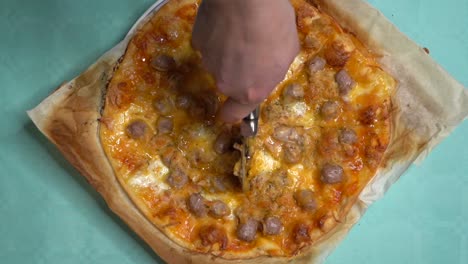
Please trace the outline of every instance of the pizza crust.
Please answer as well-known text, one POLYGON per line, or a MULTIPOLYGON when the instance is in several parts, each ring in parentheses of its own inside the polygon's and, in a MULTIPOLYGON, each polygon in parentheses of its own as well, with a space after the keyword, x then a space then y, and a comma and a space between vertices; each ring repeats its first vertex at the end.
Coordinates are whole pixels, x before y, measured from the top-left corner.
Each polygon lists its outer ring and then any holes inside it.
POLYGON ((377 11, 361 0, 342 1, 336 0, 317 0, 311 2, 333 16, 346 28, 358 36, 360 40, 382 54, 381 64, 399 81, 399 89, 393 100, 398 106, 393 118, 393 131, 391 143, 385 157, 385 162, 382 168, 361 194, 360 199, 354 203, 349 203, 344 212, 350 211, 340 222, 334 219, 330 226, 337 225, 312 246, 307 248, 292 259, 264 257, 260 257, 247 260, 227 260, 207 254, 190 252, 170 240, 155 226, 148 220, 132 201, 119 183, 104 152, 99 138, 100 114, 107 84, 134 31, 145 22, 148 17, 161 6, 164 1, 159 1, 145 13, 123 41, 103 56, 85 72, 73 80, 61 86, 28 114, 35 124, 59 149, 62 153, 103 197, 113 212, 118 215, 166 261, 171 263, 283 263, 288 260, 297 263, 321 263, 344 237, 352 226, 359 220, 369 204, 381 197, 388 188, 418 156, 426 154, 463 119, 468 115, 468 95, 461 85, 452 79, 415 44, 408 39, 401 33, 377 11), (438 93, 433 92, 442 85, 453 88, 443 91, 442 101, 434 101, 438 93), (423 109, 417 112, 410 108, 402 107, 402 103, 423 109), (432 84, 422 78, 434 79, 438 83, 432 84), (382 29, 386 30, 386 36, 379 33, 382 29), (376 27, 369 35, 368 29, 376 27))

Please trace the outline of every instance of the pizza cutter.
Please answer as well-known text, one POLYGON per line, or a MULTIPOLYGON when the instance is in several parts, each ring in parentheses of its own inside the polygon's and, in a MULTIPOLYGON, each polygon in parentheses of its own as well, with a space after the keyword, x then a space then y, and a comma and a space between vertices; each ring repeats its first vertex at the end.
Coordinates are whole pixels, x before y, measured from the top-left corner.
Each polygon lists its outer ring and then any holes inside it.
POLYGON ((258 131, 258 122, 260 111, 260 107, 258 107, 242 120, 241 125, 242 144, 241 153, 242 157, 241 158, 241 178, 243 191, 247 191, 249 186, 246 179, 248 171, 247 165, 251 157, 250 143, 257 133, 258 131))
POLYGON ((255 136, 257 134, 258 130, 258 118, 259 120, 260 107, 258 107, 254 110, 247 116, 242 120, 241 127, 241 134, 244 140, 245 139, 250 138, 255 136))

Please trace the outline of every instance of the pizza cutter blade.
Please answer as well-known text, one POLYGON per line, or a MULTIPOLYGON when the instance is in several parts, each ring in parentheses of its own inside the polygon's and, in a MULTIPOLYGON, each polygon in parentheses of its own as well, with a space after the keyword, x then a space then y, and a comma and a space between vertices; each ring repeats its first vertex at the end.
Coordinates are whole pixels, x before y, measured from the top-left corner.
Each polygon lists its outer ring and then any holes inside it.
POLYGON ((241 125, 242 144, 241 149, 241 173, 240 171, 241 177, 242 187, 244 192, 248 190, 249 188, 247 180, 248 168, 248 164, 251 158, 251 143, 258 131, 258 121, 260 112, 260 108, 258 107, 242 120, 241 125))
POLYGON ((241 134, 244 138, 248 138, 253 137, 257 134, 258 130, 258 120, 260 111, 260 107, 258 107, 254 110, 247 116, 242 120, 241 127, 241 134))

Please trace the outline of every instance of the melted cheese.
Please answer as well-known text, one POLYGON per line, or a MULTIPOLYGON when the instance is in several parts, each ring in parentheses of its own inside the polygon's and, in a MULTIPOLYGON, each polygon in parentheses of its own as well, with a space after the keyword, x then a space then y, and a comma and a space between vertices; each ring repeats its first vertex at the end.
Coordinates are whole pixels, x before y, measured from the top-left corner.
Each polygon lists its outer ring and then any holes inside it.
POLYGON ((257 175, 261 173, 269 173, 273 172, 279 168, 281 167, 281 163, 273 158, 269 153, 265 151, 260 150, 255 152, 254 156, 252 158, 252 164, 256 164, 250 168, 249 174, 253 175, 257 175))
POLYGON ((255 181, 248 192, 242 193, 235 183, 233 168, 240 155, 232 149, 221 155, 216 153, 214 145, 219 135, 229 130, 235 139, 238 127, 231 128, 214 120, 214 113, 225 97, 217 93, 214 80, 201 66, 200 59, 190 44, 190 31, 195 17, 198 0, 178 0, 169 2, 142 27, 131 41, 124 57, 108 86, 100 133, 102 144, 119 180, 129 195, 152 222, 171 239, 189 250, 222 255, 227 258, 248 258, 260 255, 275 256, 291 256, 300 251, 303 246, 316 240, 322 233, 327 216, 343 210, 347 200, 353 200, 375 173, 389 140, 390 130, 388 119, 389 102, 395 86, 395 80, 380 68, 374 57, 350 34, 344 33, 333 19, 302 0, 292 0, 297 13, 298 28, 304 47, 291 66, 285 79, 262 105, 259 134, 255 138, 248 180, 255 181), (249 216, 261 221, 268 216, 277 216, 285 227, 278 236, 266 236, 258 231, 256 242, 246 243, 235 236, 240 222, 249 216), (346 53, 352 50, 344 67, 327 65, 316 73, 308 73, 308 62, 315 57, 326 58, 334 41, 342 41, 346 53), (229 206, 230 214, 217 220, 208 214, 201 217, 194 215, 187 201, 193 193, 200 193, 207 206, 217 199, 229 206), (227 238, 226 247, 222 250, 219 243, 212 241, 213 245, 203 245, 199 231, 210 225, 220 226, 227 238), (327 163, 341 164, 346 176, 342 182, 335 184, 325 184, 321 179, 321 168, 327 163), (346 96, 340 96, 334 76, 342 68, 346 69, 356 84, 346 96), (316 210, 303 210, 293 196, 299 190, 311 190, 317 202, 316 210), (161 53, 174 59, 177 70, 158 71, 152 64, 161 53), (325 119, 319 108, 329 100, 340 107, 335 118, 325 119), (285 87, 291 84, 300 85, 304 91, 303 98, 287 99, 283 93, 285 87), (176 169, 187 175, 187 181, 179 188, 169 185, 168 177, 176 169), (343 128, 354 130, 359 142, 349 145, 341 143, 338 138, 343 128), (133 120, 142 120, 146 127, 140 137, 132 137, 127 130, 133 120), (286 126, 296 131, 284 142, 273 137, 275 128, 286 126), (295 240, 297 223, 308 226, 309 241, 295 240), (172 126, 169 133, 161 133, 158 123, 161 118, 172 120, 172 126), (154 105, 162 97, 170 111, 163 113, 154 105), (185 96, 189 103, 183 107, 179 105, 180 98, 185 96), (273 144, 274 150, 266 148, 273 144))
POLYGON ((129 180, 129 184, 137 188, 155 187, 159 190, 166 190, 170 188, 168 184, 166 183, 165 179, 169 173, 169 169, 158 159, 154 159, 145 171, 141 171, 137 173, 129 180))

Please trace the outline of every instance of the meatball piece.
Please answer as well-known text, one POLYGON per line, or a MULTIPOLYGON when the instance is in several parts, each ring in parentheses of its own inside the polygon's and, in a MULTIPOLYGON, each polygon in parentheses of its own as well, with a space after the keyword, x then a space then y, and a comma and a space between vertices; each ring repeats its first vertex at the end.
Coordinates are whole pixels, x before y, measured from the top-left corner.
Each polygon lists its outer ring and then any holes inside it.
POLYGON ((299 138, 299 134, 295 128, 286 126, 283 125, 283 126, 276 127, 273 134, 273 138, 283 142, 293 141, 297 141, 299 138))
POLYGON ((330 120, 334 119, 338 117, 340 113, 340 107, 338 103, 334 101, 327 101, 321 106, 320 111, 322 117, 326 120, 330 120))
POLYGON ((357 136, 356 132, 352 129, 346 128, 340 131, 339 138, 338 138, 340 143, 345 144, 352 144, 356 143, 358 139, 357 136))
POLYGON ((205 113, 206 117, 213 117, 216 115, 219 105, 218 97, 215 94, 211 93, 205 93, 204 96, 201 101, 201 106, 205 109, 205 113))
POLYGON ((283 229, 283 225, 281 221, 278 217, 274 216, 270 216, 264 219, 263 231, 264 229, 264 234, 269 235, 278 235, 283 229))
POLYGON ((212 216, 215 218, 221 218, 225 216, 229 215, 230 211, 228 206, 223 202, 219 200, 217 200, 212 203, 209 213, 212 216))
POLYGON ((166 180, 169 185, 173 188, 178 189, 180 189, 186 185, 188 181, 188 177, 186 173, 179 169, 174 169, 169 175, 166 180))
POLYGON ((302 150, 300 146, 294 143, 286 143, 284 146, 284 158, 286 162, 293 164, 298 163, 302 158, 302 150))
POLYGON ((173 121, 171 118, 165 117, 160 117, 157 122, 158 133, 161 134, 167 134, 173 131, 173 121))
POLYGON ((314 195, 313 191, 309 189, 303 189, 295 192, 294 197, 297 203, 303 210, 308 211, 313 211, 317 208, 317 204, 314 195))
POLYGON ((214 191, 219 192, 224 192, 229 189, 228 188, 226 183, 226 179, 223 177, 216 177, 212 179, 212 184, 214 191))
POLYGON ((253 242, 251 241, 255 240, 258 227, 258 223, 255 219, 249 218, 246 222, 239 225, 237 231, 237 237, 241 240, 248 242, 253 242))
POLYGON ((321 172, 321 181, 327 184, 333 184, 342 182, 344 178, 344 172, 342 167, 340 166, 335 164, 327 163, 322 167, 321 172))
POLYGON ((291 84, 284 88, 283 95, 286 98, 299 99, 304 97, 304 89, 301 85, 294 83, 295 84, 291 84))
POLYGON ((325 50, 325 56, 327 63, 333 66, 340 67, 344 66, 350 57, 355 48, 354 44, 350 38, 344 37, 337 37, 325 50))
POLYGON ((161 114, 163 115, 167 115, 171 113, 172 109, 172 106, 170 101, 164 98, 157 98, 153 103, 154 108, 161 114))
POLYGON ((348 94, 352 89, 355 85, 355 82, 345 69, 341 69, 335 76, 335 80, 338 85, 338 87, 340 95, 344 96, 348 94))
POLYGON ((325 68, 326 63, 325 59, 324 59, 320 57, 316 57, 310 61, 308 66, 309 74, 313 75, 313 74, 322 70, 325 68))
POLYGON ((205 204, 205 200, 202 196, 202 195, 198 193, 193 193, 195 194, 191 194, 187 202, 188 207, 190 211, 194 215, 198 217, 202 217, 206 215, 206 211, 207 211, 205 204))
POLYGON ((226 131, 222 131, 217 137, 214 143, 214 149, 217 154, 223 154, 227 152, 232 148, 233 142, 231 135, 231 134, 226 131))
POLYGON ((316 51, 320 49, 321 48, 323 44, 321 42, 316 36, 315 34, 311 33, 304 38, 304 47, 308 49, 311 49, 316 51))
POLYGON ((235 190, 235 189, 240 187, 240 183, 238 177, 237 177, 233 175, 228 175, 230 176, 220 177, 214 177, 211 181, 212 186, 212 190, 215 192, 223 192, 235 190))
POLYGON ((157 56, 151 61, 151 63, 152 67, 161 72, 166 72, 175 69, 176 65, 176 63, 173 57, 170 56, 165 54, 161 54, 157 56))
POLYGON ((176 99, 176 107, 182 109, 189 109, 189 106, 190 108, 192 102, 192 98, 188 95, 179 95, 176 99))
POLYGON ((310 240, 309 229, 309 228, 306 224, 303 223, 297 224, 293 230, 293 237, 294 239, 297 243, 301 243, 306 242, 310 240))
POLYGON ((144 121, 138 120, 136 120, 129 124, 126 129, 127 133, 130 137, 134 139, 138 139, 143 137, 147 129, 147 125, 144 121))

